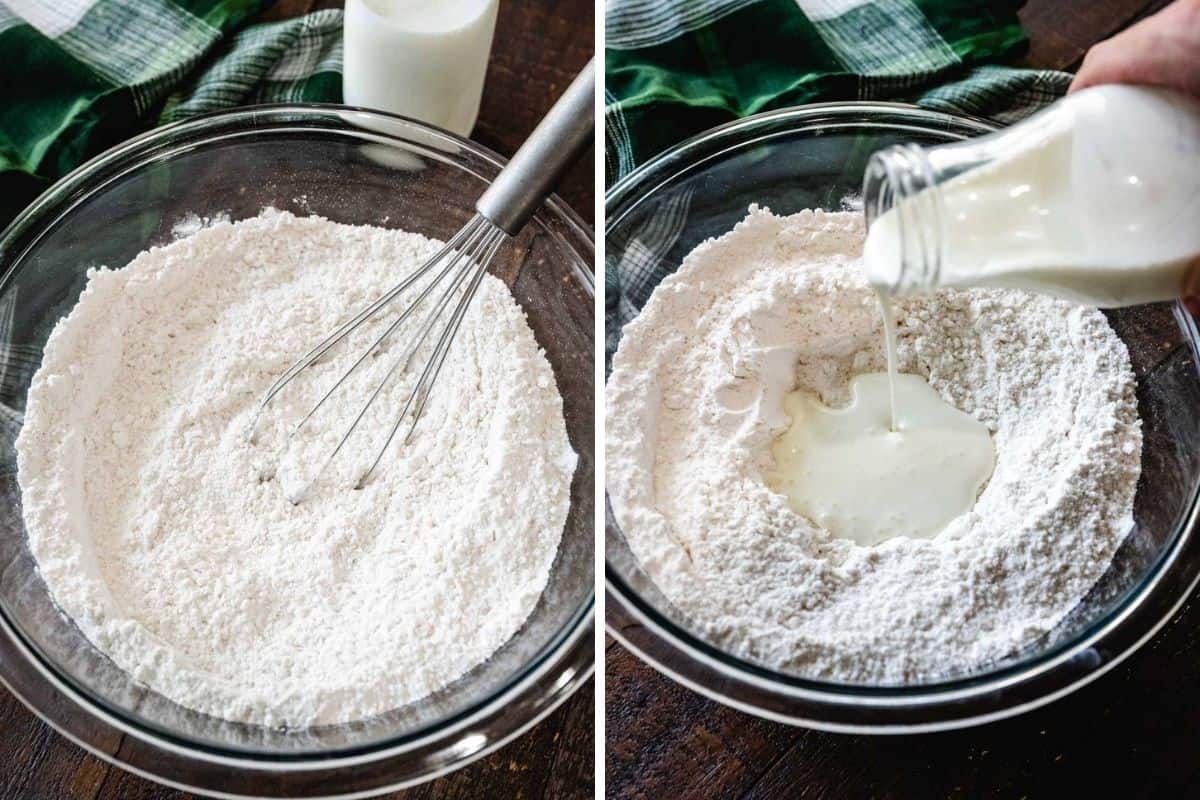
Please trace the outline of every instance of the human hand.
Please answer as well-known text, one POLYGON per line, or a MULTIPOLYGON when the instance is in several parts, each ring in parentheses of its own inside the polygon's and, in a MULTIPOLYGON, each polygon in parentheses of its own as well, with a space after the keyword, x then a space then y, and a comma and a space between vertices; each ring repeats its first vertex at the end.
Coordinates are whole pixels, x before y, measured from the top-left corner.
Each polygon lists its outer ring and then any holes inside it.
POLYGON ((1177 0, 1159 12, 1091 48, 1088 52, 1070 88, 1071 92, 1099 84, 1120 83, 1165 87, 1200 98, 1200 0, 1177 0))
POLYGON ((1200 258, 1197 258, 1190 266, 1185 269, 1185 276, 1181 300, 1185 308, 1195 317, 1200 318, 1200 258))

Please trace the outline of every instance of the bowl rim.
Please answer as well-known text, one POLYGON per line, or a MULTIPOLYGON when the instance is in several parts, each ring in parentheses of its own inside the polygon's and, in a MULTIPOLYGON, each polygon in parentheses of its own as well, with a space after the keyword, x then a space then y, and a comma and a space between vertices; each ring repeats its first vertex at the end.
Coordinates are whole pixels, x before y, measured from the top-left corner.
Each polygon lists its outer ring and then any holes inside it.
MULTIPOLYGON (((718 702, 770 720, 834 732, 879 734, 928 732, 972 726, 1022 713, 1058 699, 1099 677, 1137 650, 1170 619, 1200 582, 1200 556, 1195 529, 1200 516, 1200 478, 1192 485, 1183 521, 1138 586, 1126 592, 1117 603, 1075 637, 1027 659, 991 671, 918 685, 878 686, 844 684, 778 673, 721 650, 668 618, 630 586, 605 551, 606 631, 641 659, 671 679, 718 702)), ((606 237, 640 201, 713 159, 777 136, 842 128, 905 129, 890 122, 889 116, 906 119, 920 132, 964 137, 987 134, 1001 127, 997 122, 901 103, 869 101, 842 101, 790 107, 750 116, 709 129, 655 156, 617 182, 605 195, 606 237)), ((1200 359, 1200 331, 1191 315, 1177 302, 1173 313, 1195 358, 1200 359)), ((606 537, 622 536, 605 493, 606 537)))
MULTIPOLYGON (((449 717, 372 743, 328 750, 260 753, 197 741, 132 717, 83 688, 40 653, 0 604, 0 684, 50 727, 103 760, 157 782, 214 797, 248 797, 222 790, 232 768, 276 779, 298 778, 306 784, 329 779, 329 773, 346 767, 390 761, 398 768, 414 753, 437 762, 431 771, 388 780, 352 793, 319 796, 368 797, 431 780, 485 756, 524 733, 561 705, 594 674, 595 585, 563 625, 504 685, 449 717), (117 753, 108 753, 79 729, 99 723, 126 734, 117 753), (157 765, 173 762, 189 771, 189 782, 182 782, 157 765), (495 727, 484 735, 472 728, 483 721, 495 727)), ((71 213, 77 204, 128 172, 196 146, 237 136, 292 132, 317 132, 381 143, 431 155, 464 151, 500 171, 508 161, 487 147, 415 119, 356 106, 325 103, 276 103, 218 110, 145 131, 89 159, 49 186, 0 232, 0 290, 6 287, 26 253, 49 227, 71 213), (386 123, 392 130, 355 125, 347 116, 386 123), (398 131, 413 133, 410 140, 398 131)), ((534 221, 574 257, 569 269, 589 297, 594 297, 594 237, 591 227, 557 195, 550 195, 534 221), (537 220, 545 214, 565 226, 568 237, 537 220)), ((456 167, 490 182, 493 176, 482 176, 456 162, 456 167)))
MULTIPOLYGON (((78 188, 80 183, 101 168, 116 164, 151 145, 184 131, 240 121, 271 124, 271 118, 292 115, 329 118, 350 113, 381 119, 393 125, 398 123, 417 132, 423 143, 380 131, 346 127, 369 139, 378 138, 384 142, 399 139, 409 146, 425 151, 441 149, 429 146, 431 142, 442 142, 456 149, 464 149, 502 170, 509 160, 486 146, 448 131, 409 117, 359 106, 331 103, 298 103, 272 103, 238 106, 204 113, 144 131, 118 143, 80 164, 47 187, 0 230, 0 259, 7 259, 4 245, 15 236, 19 229, 50 206, 67 187, 78 188)), ((571 226, 572 231, 592 247, 588 254, 594 256, 594 233, 577 212, 554 192, 542 204, 571 226)), ((594 287, 594 269, 589 259, 581 259, 588 268, 588 288, 594 287)), ((11 267, 0 273, 0 286, 7 278, 11 267)), ((242 134, 255 133, 251 127, 242 134)))

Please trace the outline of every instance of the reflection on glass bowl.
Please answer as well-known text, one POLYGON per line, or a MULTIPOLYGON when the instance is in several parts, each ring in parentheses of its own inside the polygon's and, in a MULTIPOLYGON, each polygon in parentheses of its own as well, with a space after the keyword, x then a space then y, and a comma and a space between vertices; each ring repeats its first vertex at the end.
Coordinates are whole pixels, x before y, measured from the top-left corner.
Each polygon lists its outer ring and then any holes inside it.
MULTIPOLYGON (((1180 605, 1200 576, 1200 551, 1193 532, 1200 481, 1200 377, 1197 367, 1198 328, 1181 307, 1162 304, 1106 312, 1111 325, 1127 345, 1138 384, 1138 401, 1144 436, 1143 466, 1134 509, 1135 524, 1104 577, 1050 634, 1002 661, 925 684, 887 687, 839 684, 774 671, 733 656, 703 640, 641 570, 610 510, 606 516, 606 625, 615 637, 665 674, 721 702, 775 720, 833 730, 880 732, 928 730, 962 726, 1011 715, 1047 702, 1099 676, 1141 645, 1180 605)), ((896 104, 845 103, 816 105, 763 114, 716 128, 669 150, 622 180, 606 197, 606 369, 620 343, 620 327, 634 318, 657 284, 700 242, 731 230, 753 202, 784 216, 804 209, 851 210, 862 207, 857 198, 867 157, 879 148, 906 142, 930 146, 984 134, 996 128, 990 123, 896 104), (620 284, 621 274, 637 274, 636 284, 620 284), (617 268, 633 258, 636 271, 617 268)))
POLYGON ((289 730, 237 724, 192 712, 140 686, 98 652, 54 606, 29 554, 20 509, 13 448, 29 383, 50 330, 75 304, 90 266, 123 266, 143 249, 172 240, 172 229, 187 218, 251 218, 268 206, 348 223, 383 225, 447 239, 472 216, 474 201, 498 172, 503 160, 475 144, 411 121, 359 110, 327 106, 266 106, 221 113, 153 131, 119 146, 80 168, 43 195, 0 236, 0 326, 7 357, 0 387, 0 485, 6 501, 0 509, 0 679, 38 714, 89 750, 147 776, 198 791, 261 796, 366 796, 434 777, 489 752, 528 728, 571 694, 591 673, 593 658, 593 299, 591 234, 574 214, 552 197, 522 234, 498 252, 492 271, 509 285, 556 374, 572 448, 581 456, 572 486, 570 513, 547 587, 525 626, 491 658, 435 695, 378 717, 348 724, 289 730))

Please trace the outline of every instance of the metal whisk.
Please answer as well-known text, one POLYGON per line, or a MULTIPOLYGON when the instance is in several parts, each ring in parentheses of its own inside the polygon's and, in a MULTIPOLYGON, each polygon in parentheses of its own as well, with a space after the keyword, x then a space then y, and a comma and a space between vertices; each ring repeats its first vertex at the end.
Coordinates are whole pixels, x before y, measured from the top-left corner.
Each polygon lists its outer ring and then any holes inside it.
POLYGON ((298 422, 288 436, 292 438, 358 368, 428 301, 432 303, 400 356, 377 385, 338 442, 300 492, 289 497, 298 504, 331 461, 337 456, 377 398, 394 377, 407 371, 420 346, 429 338, 455 295, 459 296, 414 386, 400 410, 387 437, 368 468, 358 480, 356 488, 361 488, 378 466, 411 411, 411 420, 402 442, 407 442, 414 432, 467 309, 491 261, 504 242, 522 229, 593 134, 594 66, 588 63, 477 202, 475 216, 428 261, 323 339, 277 378, 262 398, 249 431, 251 438, 266 407, 284 388, 340 342, 379 313, 397 297, 433 274, 415 297, 298 422), (442 290, 435 300, 430 300, 440 285, 442 290))

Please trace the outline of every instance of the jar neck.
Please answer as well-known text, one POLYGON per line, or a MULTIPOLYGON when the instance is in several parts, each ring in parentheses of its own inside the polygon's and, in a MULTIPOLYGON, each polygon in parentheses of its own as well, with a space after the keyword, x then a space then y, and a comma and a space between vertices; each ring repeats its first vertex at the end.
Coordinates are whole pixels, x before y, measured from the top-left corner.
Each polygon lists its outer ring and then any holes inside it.
POLYGON ((900 144, 878 151, 871 156, 865 172, 863 194, 866 223, 869 231, 879 224, 888 240, 884 247, 874 248, 874 258, 895 259, 876 273, 887 276, 886 284, 875 287, 892 295, 907 295, 930 291, 938 286, 941 276, 944 241, 942 193, 938 187, 941 177, 930 159, 930 152, 915 144, 900 144))

